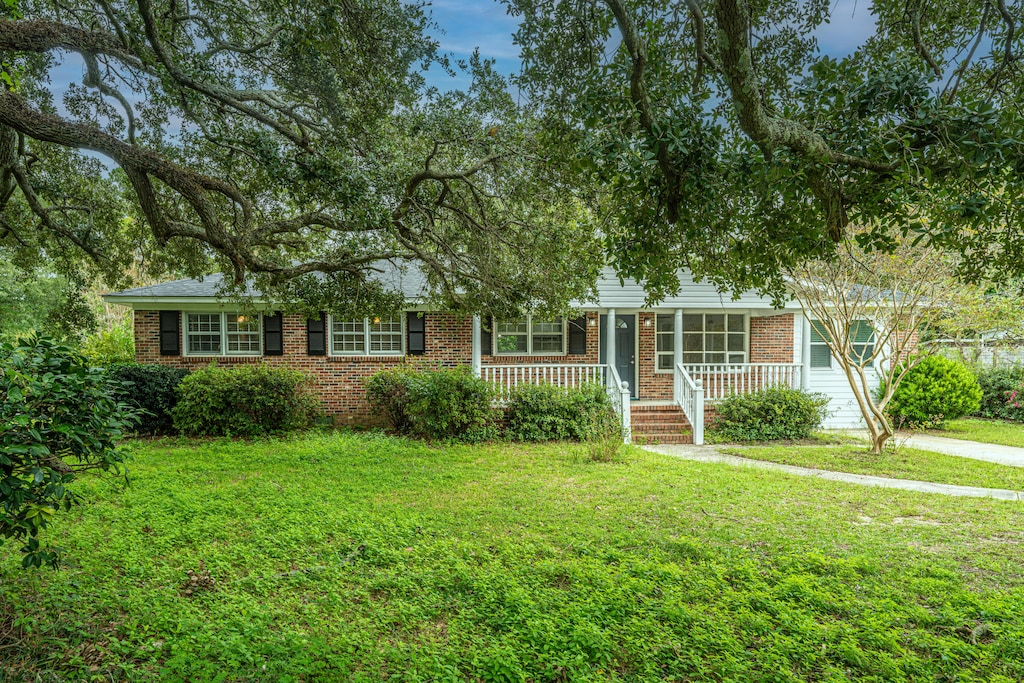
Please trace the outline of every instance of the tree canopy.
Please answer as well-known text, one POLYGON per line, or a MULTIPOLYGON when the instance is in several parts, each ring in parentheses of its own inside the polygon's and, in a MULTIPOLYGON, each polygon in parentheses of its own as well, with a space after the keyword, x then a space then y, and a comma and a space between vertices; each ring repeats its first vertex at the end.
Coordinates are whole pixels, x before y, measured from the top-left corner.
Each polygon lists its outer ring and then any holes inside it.
POLYGON ((874 17, 874 32, 850 55, 829 55, 817 44, 816 31, 836 18, 834 0, 505 0, 523 21, 516 37, 523 50, 522 89, 543 109, 547 144, 559 150, 582 184, 606 189, 612 224, 606 232, 608 251, 620 272, 647 281, 656 298, 679 287, 674 270, 683 265, 727 288, 783 292, 785 268, 803 260, 831 256, 853 225, 867 226, 861 244, 889 249, 904 235, 962 254, 963 275, 1022 272, 1024 243, 1024 116, 1021 108, 1024 80, 1024 6, 1015 0, 875 0, 856 7, 874 17))
POLYGON ((390 303, 368 275, 382 259, 419 265, 426 273, 435 299, 455 309, 500 311, 563 304, 591 288, 599 261, 585 210, 550 172, 531 118, 516 106, 507 84, 483 58, 450 66, 430 37, 431 25, 421 8, 396 0, 351 0, 316 3, 222 0, 5 0, 7 14, 0 23, 0 247, 26 261, 38 255, 79 265, 84 254, 93 268, 114 279, 143 254, 192 275, 204 272, 212 255, 237 284, 251 274, 266 293, 285 286, 284 296, 316 287, 311 272, 327 274, 330 285, 360 292, 366 306, 390 303), (466 92, 441 92, 425 85, 423 69, 432 64, 468 70, 473 82, 466 92), (56 101, 50 86, 57 68, 81 63, 83 77, 56 101), (117 165, 113 174, 95 153, 117 165), (297 289, 288 280, 307 278, 297 289))

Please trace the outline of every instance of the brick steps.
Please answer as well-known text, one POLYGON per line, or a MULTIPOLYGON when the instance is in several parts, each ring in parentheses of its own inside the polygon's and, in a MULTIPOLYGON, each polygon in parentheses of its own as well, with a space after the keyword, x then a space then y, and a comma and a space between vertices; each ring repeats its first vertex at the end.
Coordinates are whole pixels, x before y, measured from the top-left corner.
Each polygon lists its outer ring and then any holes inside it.
POLYGON ((631 407, 631 418, 632 434, 634 443, 655 444, 683 444, 692 443, 692 432, 691 427, 684 413, 675 405, 639 405, 631 407))

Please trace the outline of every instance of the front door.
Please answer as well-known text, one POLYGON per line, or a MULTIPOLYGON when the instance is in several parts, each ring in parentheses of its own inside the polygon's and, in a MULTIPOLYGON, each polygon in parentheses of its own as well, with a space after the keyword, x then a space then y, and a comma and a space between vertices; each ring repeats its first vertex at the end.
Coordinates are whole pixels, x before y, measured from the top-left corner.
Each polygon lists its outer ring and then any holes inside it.
POLYGON ((621 380, 628 383, 632 398, 637 398, 638 392, 636 377, 636 316, 632 314, 625 315, 617 314, 615 325, 615 366, 621 380))

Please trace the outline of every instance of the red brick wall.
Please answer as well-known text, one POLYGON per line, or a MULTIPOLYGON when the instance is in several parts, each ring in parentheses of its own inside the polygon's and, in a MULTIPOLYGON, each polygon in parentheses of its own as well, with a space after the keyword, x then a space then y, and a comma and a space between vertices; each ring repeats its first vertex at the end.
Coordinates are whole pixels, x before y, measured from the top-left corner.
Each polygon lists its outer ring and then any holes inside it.
POLYGON ((750 317, 749 322, 750 331, 749 348, 749 363, 794 363, 794 315, 790 313, 767 317, 750 317))

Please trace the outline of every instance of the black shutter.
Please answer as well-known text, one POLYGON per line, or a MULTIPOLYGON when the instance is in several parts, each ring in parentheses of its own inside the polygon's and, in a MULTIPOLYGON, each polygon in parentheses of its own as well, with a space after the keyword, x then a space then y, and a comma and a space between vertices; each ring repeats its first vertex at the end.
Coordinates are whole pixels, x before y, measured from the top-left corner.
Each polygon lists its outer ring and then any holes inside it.
POLYGON ((569 329, 568 352, 571 355, 586 355, 586 349, 587 319, 585 315, 578 318, 569 320, 569 329))
POLYGON ((481 355, 488 356, 493 355, 492 350, 492 340, 493 318, 489 317, 483 317, 481 323, 481 355))
POLYGON ((177 356, 181 355, 180 344, 180 311, 175 310, 173 311, 160 311, 160 354, 163 356, 177 356))
POLYGON ((326 355, 327 351, 326 346, 326 327, 325 314, 323 314, 317 319, 307 319, 308 355, 326 355))
POLYGON ((264 315, 263 320, 264 346, 264 355, 275 356, 283 355, 283 315, 279 312, 269 315, 264 315))
POLYGON ((407 331, 407 354, 412 355, 423 355, 425 352, 425 324, 426 314, 409 311, 407 315, 406 327, 407 331))

